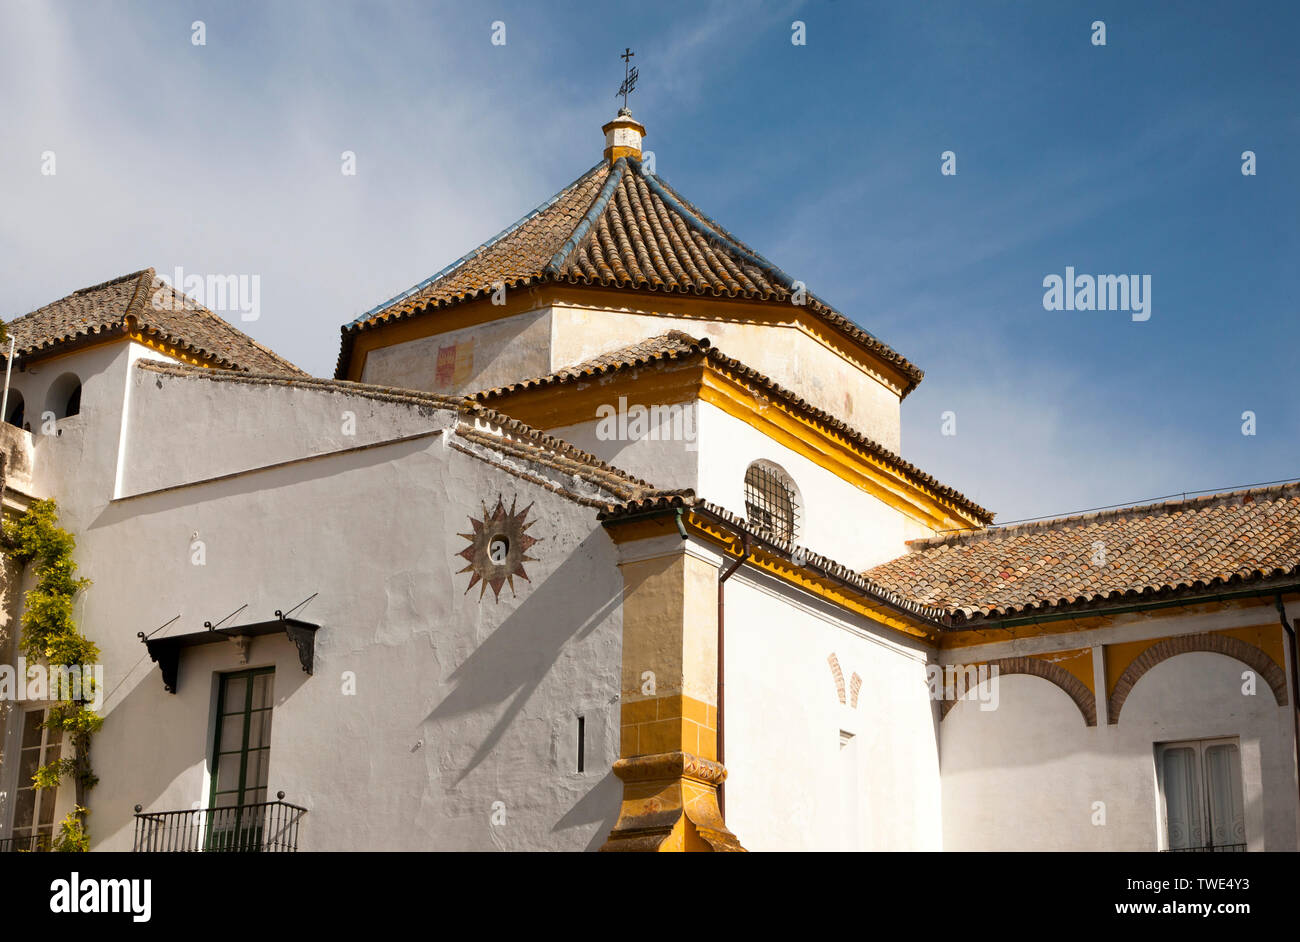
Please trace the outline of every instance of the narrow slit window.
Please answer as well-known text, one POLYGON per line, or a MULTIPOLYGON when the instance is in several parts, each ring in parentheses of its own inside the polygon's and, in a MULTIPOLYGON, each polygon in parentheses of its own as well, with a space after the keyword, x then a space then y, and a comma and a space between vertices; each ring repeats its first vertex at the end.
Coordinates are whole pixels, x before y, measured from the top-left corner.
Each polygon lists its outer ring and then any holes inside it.
POLYGON ((580 714, 577 718, 577 771, 581 773, 585 771, 585 717, 580 714))

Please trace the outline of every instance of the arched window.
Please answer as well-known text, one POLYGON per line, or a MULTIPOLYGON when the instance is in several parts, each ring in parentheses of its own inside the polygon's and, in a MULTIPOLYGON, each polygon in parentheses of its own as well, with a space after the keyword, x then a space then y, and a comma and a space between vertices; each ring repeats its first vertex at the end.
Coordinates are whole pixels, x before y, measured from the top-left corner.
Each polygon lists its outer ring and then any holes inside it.
POLYGON ((54 413, 56 420, 80 414, 82 384, 78 376, 73 373, 65 373, 51 384, 46 400, 46 411, 54 413))
POLYGON ((787 542, 794 542, 798 533, 798 521, 799 501, 797 489, 789 476, 777 465, 763 460, 750 465, 744 476, 746 516, 752 525, 768 531, 777 538, 787 542))
POLYGON ((25 401, 20 391, 10 388, 8 396, 6 423, 22 428, 25 421, 25 401))

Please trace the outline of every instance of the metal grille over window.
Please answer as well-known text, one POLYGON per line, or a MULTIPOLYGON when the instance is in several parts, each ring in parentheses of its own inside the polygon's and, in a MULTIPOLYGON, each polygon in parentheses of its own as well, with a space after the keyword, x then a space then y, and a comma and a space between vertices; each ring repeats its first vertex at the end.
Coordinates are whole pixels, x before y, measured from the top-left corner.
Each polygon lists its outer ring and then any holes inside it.
POLYGON ((797 502, 794 488, 782 472, 775 468, 756 463, 747 468, 745 479, 745 501, 747 517, 751 524, 768 531, 781 540, 793 542, 797 534, 797 502))

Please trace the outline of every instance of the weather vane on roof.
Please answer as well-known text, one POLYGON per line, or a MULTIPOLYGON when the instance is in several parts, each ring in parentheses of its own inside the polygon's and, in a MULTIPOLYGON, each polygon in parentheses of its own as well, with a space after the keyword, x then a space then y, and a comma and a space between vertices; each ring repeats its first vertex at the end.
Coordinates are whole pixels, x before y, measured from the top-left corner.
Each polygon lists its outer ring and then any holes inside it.
POLYGON ((635 88, 639 73, 637 67, 630 67, 630 58, 635 56, 629 46, 621 56, 625 63, 625 77, 616 95, 623 97, 623 110, 627 111, 627 97, 635 88))

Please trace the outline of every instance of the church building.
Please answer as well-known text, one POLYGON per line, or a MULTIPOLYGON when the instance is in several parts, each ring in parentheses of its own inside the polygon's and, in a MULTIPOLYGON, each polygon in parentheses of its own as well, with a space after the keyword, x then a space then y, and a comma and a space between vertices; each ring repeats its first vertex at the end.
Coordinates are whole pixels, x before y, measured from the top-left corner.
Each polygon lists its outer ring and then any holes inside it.
MULTIPOLYGON (((492 239, 343 327, 335 377, 312 378, 147 269, 76 291, 6 325, 15 343, 0 441, 5 517, 19 520, 37 500, 54 499, 88 586, 75 596, 74 617, 103 659, 86 820, 92 851, 606 850, 1297 850, 1300 828, 1295 620, 1300 613, 1300 483, 1011 526, 905 459, 900 404, 924 378, 921 369, 740 240, 655 173, 641 146, 647 131, 625 107, 605 127, 599 162, 492 239)), ((72 787, 35 788, 34 771, 72 752, 45 720, 54 699, 28 684, 21 626, 33 570, 7 559, 0 656, 14 692, 0 699, 0 851, 47 849, 76 805, 72 787)))

